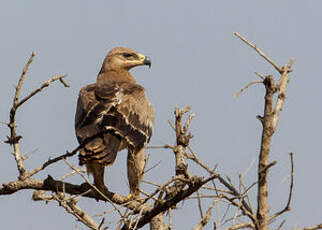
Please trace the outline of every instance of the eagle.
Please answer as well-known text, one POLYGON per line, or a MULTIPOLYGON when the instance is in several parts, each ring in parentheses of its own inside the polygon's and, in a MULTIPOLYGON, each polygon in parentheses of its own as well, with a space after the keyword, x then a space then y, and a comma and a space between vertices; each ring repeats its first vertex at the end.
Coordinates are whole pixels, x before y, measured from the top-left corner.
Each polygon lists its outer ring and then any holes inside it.
POLYGON ((79 156, 79 165, 86 165, 87 173, 93 175, 94 181, 94 185, 101 190, 107 189, 104 183, 104 167, 112 165, 116 158, 118 152, 124 149, 128 150, 127 161, 127 174, 130 188, 129 199, 135 199, 139 198, 139 185, 142 178, 144 168, 145 158, 144 150, 145 146, 150 140, 152 134, 154 122, 154 111, 152 106, 146 95, 145 89, 141 85, 137 84, 135 79, 129 71, 136 66, 146 65, 151 67, 151 63, 150 58, 131 49, 122 47, 118 47, 111 50, 105 58, 102 66, 95 83, 86 86, 80 89, 75 117, 75 130, 78 141, 80 143, 79 156))

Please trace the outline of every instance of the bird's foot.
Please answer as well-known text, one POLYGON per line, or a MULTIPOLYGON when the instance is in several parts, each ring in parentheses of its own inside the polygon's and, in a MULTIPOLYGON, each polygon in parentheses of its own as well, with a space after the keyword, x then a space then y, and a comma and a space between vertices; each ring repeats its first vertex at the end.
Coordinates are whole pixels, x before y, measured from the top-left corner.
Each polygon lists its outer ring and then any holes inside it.
POLYGON ((129 193, 125 198, 125 199, 127 202, 133 200, 137 200, 137 201, 141 200, 141 198, 139 194, 135 194, 129 193))

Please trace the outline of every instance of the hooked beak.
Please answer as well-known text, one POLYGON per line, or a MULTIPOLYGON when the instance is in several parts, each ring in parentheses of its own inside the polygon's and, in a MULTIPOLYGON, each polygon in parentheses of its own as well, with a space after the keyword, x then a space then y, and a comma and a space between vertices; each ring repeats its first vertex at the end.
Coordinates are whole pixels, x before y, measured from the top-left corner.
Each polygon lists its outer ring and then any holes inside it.
POLYGON ((144 65, 148 65, 150 69, 151 67, 151 61, 149 57, 145 56, 145 58, 143 62, 144 65))
POLYGON ((142 54, 140 54, 138 55, 140 60, 143 65, 148 65, 150 69, 151 67, 151 61, 149 57, 142 54))

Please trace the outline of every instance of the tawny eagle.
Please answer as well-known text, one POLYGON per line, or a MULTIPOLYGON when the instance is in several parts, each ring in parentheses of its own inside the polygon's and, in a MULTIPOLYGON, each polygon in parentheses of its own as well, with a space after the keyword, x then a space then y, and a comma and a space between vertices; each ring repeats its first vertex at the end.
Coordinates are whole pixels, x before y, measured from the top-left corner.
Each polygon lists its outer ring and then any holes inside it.
POLYGON ((85 86, 80 90, 75 118, 75 125, 76 135, 79 142, 83 146, 79 151, 79 165, 86 165, 88 174, 93 174, 94 180, 94 184, 100 189, 104 189, 104 168, 108 165, 112 165, 116 158, 118 152, 124 149, 128 149, 127 164, 127 172, 130 189, 130 197, 139 197, 139 184, 142 178, 144 163, 144 148, 151 138, 154 121, 154 112, 151 104, 146 96, 145 89, 141 86, 137 84, 135 79, 128 70, 134 67, 144 65, 152 66, 149 58, 128 48, 118 47, 113 49, 107 54, 97 78, 96 83, 85 86))

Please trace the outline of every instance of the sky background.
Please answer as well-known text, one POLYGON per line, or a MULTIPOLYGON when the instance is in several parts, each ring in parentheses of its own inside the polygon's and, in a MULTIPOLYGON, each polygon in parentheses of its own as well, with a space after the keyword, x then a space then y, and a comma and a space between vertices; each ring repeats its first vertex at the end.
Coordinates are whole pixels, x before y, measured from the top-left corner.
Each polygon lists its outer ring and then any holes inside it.
MULTIPOLYGON (((245 171, 253 161, 257 162, 260 144, 261 124, 255 117, 263 112, 264 87, 260 85, 252 86, 238 98, 234 100, 234 94, 247 83, 259 78, 252 73, 272 74, 277 77, 277 72, 255 52, 234 36, 232 32, 238 32, 257 45, 279 65, 287 64, 292 56, 296 58, 287 93, 287 98, 273 142, 270 161, 276 160, 278 164, 271 169, 269 201, 272 213, 284 207, 287 200, 289 183, 285 178, 289 174, 290 166, 288 153, 292 151, 295 157, 295 186, 291 211, 273 224, 277 225, 286 218, 285 228, 311 226, 322 222, 322 188, 321 119, 322 115, 321 98, 322 71, 321 66, 322 55, 321 42, 322 2, 314 0, 229 1, 150 1, 146 0, 136 1, 85 1, 54 1, 13 1, 3 0, 0 4, 0 74, 1 78, 0 91, 0 121, 8 123, 14 90, 23 67, 33 51, 37 54, 31 66, 22 89, 22 96, 26 95, 55 74, 68 74, 67 81, 72 88, 65 88, 59 83, 55 83, 24 105, 17 113, 17 131, 22 136, 21 145, 22 153, 33 152, 25 163, 26 169, 32 169, 48 159, 73 149, 77 146, 74 130, 74 116, 78 92, 81 87, 95 81, 103 60, 108 51, 117 46, 129 47, 151 57, 153 68, 139 67, 132 71, 138 82, 146 88, 147 94, 155 108, 156 120, 151 145, 174 144, 175 136, 168 124, 168 119, 172 119, 175 106, 185 107, 189 105, 196 116, 190 129, 195 137, 190 143, 201 159, 210 166, 218 164, 218 172, 229 176, 233 182, 238 183, 238 173, 245 171)), ((47 204, 31 201, 32 191, 21 191, 9 196, 0 196, 1 229, 24 229, 28 230, 43 229, 87 229, 54 202, 47 204)), ((174 173, 174 154, 168 150, 150 150, 150 167, 161 161, 159 166, 148 173, 144 178, 161 183, 167 181, 174 173)), ((3 143, 10 130, 1 123, 0 130, 0 183, 16 180, 17 171, 10 146, 3 143)), ((108 170, 105 180, 111 190, 126 195, 128 191, 125 163, 126 154, 121 151, 114 166, 108 170)), ((195 200, 188 200, 174 212, 174 229, 191 229, 200 221, 195 200)), ((80 204, 89 214, 94 215, 111 208, 107 204, 88 199, 81 199, 80 204)), ((70 171, 63 161, 35 177, 44 179, 49 173, 57 179, 70 171)), ((256 163, 245 176, 245 183, 249 185, 256 180, 256 163)), ((214 212, 211 223, 224 214, 224 207, 214 212)), ((205 174, 190 162, 191 174, 205 174)), ((82 183, 82 179, 77 175, 67 180, 74 183, 82 183)), ((111 221, 111 227, 118 220, 116 216, 106 216, 107 222, 111 221)), ((77 166, 77 157, 68 160, 77 166)), ((202 204, 205 210, 209 204, 209 200, 202 204)), ((251 193, 255 202, 255 188, 251 193)), ((226 224, 221 229, 231 226, 226 224)), ((210 224, 205 229, 212 229, 210 224)))

